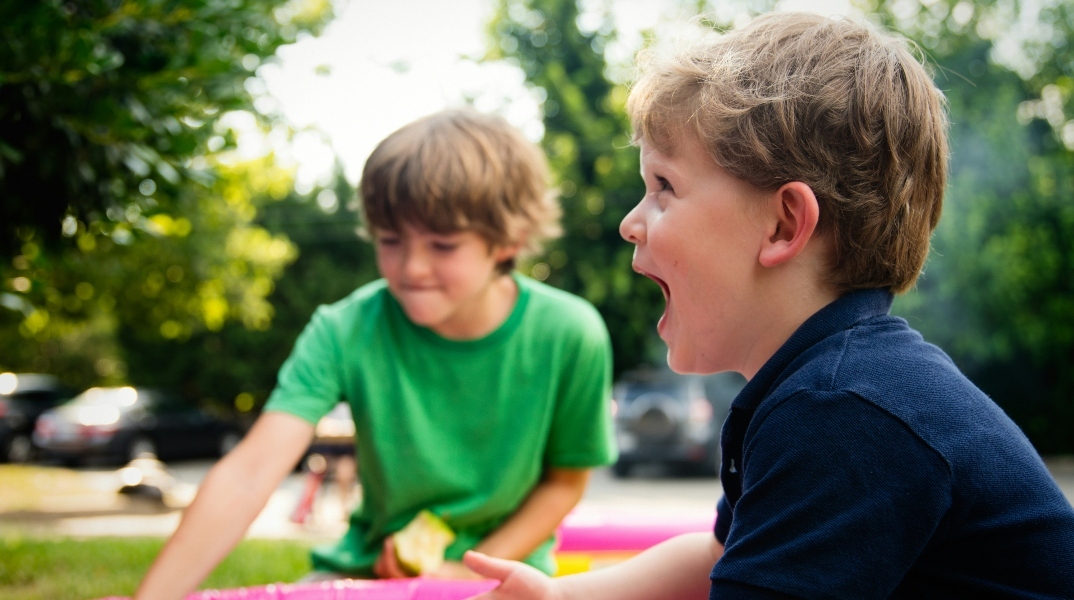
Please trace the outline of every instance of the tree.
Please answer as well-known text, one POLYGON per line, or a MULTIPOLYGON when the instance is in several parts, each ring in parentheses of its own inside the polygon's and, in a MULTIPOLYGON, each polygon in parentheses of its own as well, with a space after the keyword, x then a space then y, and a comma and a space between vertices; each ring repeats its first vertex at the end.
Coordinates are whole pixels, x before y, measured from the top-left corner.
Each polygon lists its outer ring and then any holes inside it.
POLYGON ((128 339, 123 343, 130 351, 130 370, 153 375, 155 384, 183 388, 188 395, 221 406, 231 406, 243 413, 251 413, 262 405, 275 385, 277 371, 289 354, 295 340, 319 305, 338 301, 363 284, 377 277, 371 245, 360 240, 356 232, 358 224, 358 205, 354 189, 338 169, 331 185, 305 196, 292 192, 285 199, 262 206, 256 221, 275 237, 286 237, 296 248, 298 258, 284 269, 267 300, 273 308, 272 326, 266 329, 252 329, 232 321, 218 331, 203 330, 187 339, 166 342, 128 339))
POLYGON ((516 60, 543 103, 545 133, 542 144, 552 167, 564 211, 564 237, 550 246, 546 259, 529 266, 533 276, 586 298, 598 308, 611 330, 616 374, 648 360, 654 346, 653 324, 663 308, 662 294, 655 284, 631 272, 632 249, 618 234, 619 223, 645 192, 639 176, 638 151, 632 147, 625 111, 626 87, 605 77, 607 66, 601 50, 614 34, 612 30, 584 32, 578 28, 578 8, 574 0, 505 0, 500 6, 491 28, 492 48, 487 59, 516 60))
POLYGON ((214 126, 228 111, 249 109, 253 101, 244 84, 261 61, 302 32, 316 31, 330 14, 324 0, 203 0, 192 2, 93 0, 78 3, 48 0, 29 4, 7 3, 0 7, 0 194, 5 200, 0 207, 0 256, 8 258, 19 253, 20 240, 32 235, 47 245, 60 242, 62 231, 72 231, 74 220, 101 226, 101 235, 110 233, 109 222, 132 207, 144 213, 181 209, 175 191, 197 180, 193 158, 219 150, 230 142, 214 126))
POLYGON ((267 328, 273 309, 266 300, 285 265, 296 257, 293 244, 253 223, 261 205, 288 196, 292 174, 269 159, 244 165, 226 157, 234 145, 233 123, 245 118, 269 128, 273 120, 256 112, 252 71, 285 43, 318 30, 331 14, 322 0, 207 0, 186 3, 103 0, 77 3, 45 2, 0 7, 0 226, 0 276, 8 288, 0 292, 0 368, 55 372, 74 385, 153 379, 152 373, 126 373, 132 344, 166 343, 220 330, 233 321, 254 330, 267 328))

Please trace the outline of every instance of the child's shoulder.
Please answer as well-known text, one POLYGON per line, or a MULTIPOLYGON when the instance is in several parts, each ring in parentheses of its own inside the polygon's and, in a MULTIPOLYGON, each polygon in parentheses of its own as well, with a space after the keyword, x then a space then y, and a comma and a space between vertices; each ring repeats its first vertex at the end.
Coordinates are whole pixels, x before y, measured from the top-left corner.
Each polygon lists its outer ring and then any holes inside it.
POLYGON ((895 397, 914 389, 926 391, 934 398, 964 399, 970 396, 984 398, 984 394, 979 391, 940 347, 928 342, 902 318, 893 316, 881 316, 860 323, 846 332, 846 338, 842 340, 833 380, 869 396, 895 397))
POLYGON ((902 318, 888 315, 881 315, 862 320, 851 327, 818 343, 805 357, 807 368, 797 370, 796 374, 804 379, 797 384, 832 391, 847 391, 866 398, 890 411, 907 404, 907 398, 929 397, 934 405, 948 403, 982 400, 986 398, 965 376, 943 350, 927 341, 902 318))
POLYGON ((996 404, 964 375, 942 349, 928 342, 904 320, 898 317, 883 315, 863 320, 845 330, 822 340, 801 356, 799 365, 773 395, 788 397, 797 393, 800 399, 815 397, 820 401, 806 410, 822 406, 886 416, 901 423, 925 443, 946 456, 961 452, 955 447, 974 437, 965 433, 971 430, 984 437, 999 435, 1021 440, 1017 428, 996 404), (825 403, 823 399, 834 396, 845 397, 849 402, 825 403), (952 438, 953 431, 962 433, 952 438))

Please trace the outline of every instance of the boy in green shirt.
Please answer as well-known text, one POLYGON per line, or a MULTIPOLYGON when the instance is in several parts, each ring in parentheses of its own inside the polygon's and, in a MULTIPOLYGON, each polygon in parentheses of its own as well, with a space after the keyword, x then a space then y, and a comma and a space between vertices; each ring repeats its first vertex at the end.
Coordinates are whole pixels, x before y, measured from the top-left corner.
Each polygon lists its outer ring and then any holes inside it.
POLYGON ((466 110, 451 110, 420 119, 387 137, 368 158, 360 186, 366 223, 375 247, 381 280, 368 284, 336 304, 321 307, 298 339, 264 411, 242 443, 209 473, 198 496, 140 586, 136 598, 178 598, 197 585, 240 539, 278 484, 293 468, 309 444, 315 423, 340 400, 349 402, 356 424, 363 498, 342 541, 314 551, 314 568, 321 572, 364 577, 403 577, 390 537, 424 509, 440 516, 457 534, 436 577, 473 577, 459 559, 469 549, 526 562, 551 574, 552 532, 582 496, 590 468, 615 461, 609 407, 610 340, 598 312, 583 300, 512 272, 515 259, 558 232, 559 207, 546 190, 547 170, 541 152, 501 119, 466 110))

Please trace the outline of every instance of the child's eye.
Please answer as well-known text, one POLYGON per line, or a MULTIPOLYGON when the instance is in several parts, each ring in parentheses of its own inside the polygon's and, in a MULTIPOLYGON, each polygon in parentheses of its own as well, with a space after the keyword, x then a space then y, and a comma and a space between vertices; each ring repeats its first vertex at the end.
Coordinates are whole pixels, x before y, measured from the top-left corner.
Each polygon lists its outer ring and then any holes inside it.
POLYGON ((458 243, 440 242, 434 242, 432 245, 433 249, 439 252, 449 252, 453 251, 458 247, 458 243))
POLYGON ((376 241, 378 245, 383 246, 395 246, 399 244, 401 240, 397 237, 387 236, 381 236, 383 237, 378 237, 376 241))
POLYGON ((660 176, 656 176, 656 178, 660 191, 674 191, 673 187, 668 180, 660 176))

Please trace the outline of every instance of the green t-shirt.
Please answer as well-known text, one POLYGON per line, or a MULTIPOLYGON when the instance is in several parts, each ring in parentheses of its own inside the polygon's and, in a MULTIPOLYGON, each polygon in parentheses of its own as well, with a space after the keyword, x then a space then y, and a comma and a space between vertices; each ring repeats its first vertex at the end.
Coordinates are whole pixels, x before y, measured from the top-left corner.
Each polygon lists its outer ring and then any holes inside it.
MULTIPOLYGON (((613 463, 616 456, 609 403, 611 359, 609 335, 601 317, 591 305, 578 297, 515 274, 520 293, 512 313, 498 329, 480 340, 451 341, 409 321, 382 280, 363 286, 339 303, 320 307, 296 342, 264 410, 285 412, 315 423, 341 400, 350 403, 355 422, 363 501, 351 518, 349 531, 337 544, 313 550, 314 568, 369 576, 386 536, 404 527, 420 510, 427 509, 443 518, 458 534, 445 556, 456 561, 514 512, 538 482, 545 467, 587 468, 613 463)), ((525 560, 530 564, 552 574, 552 538, 525 560)))

